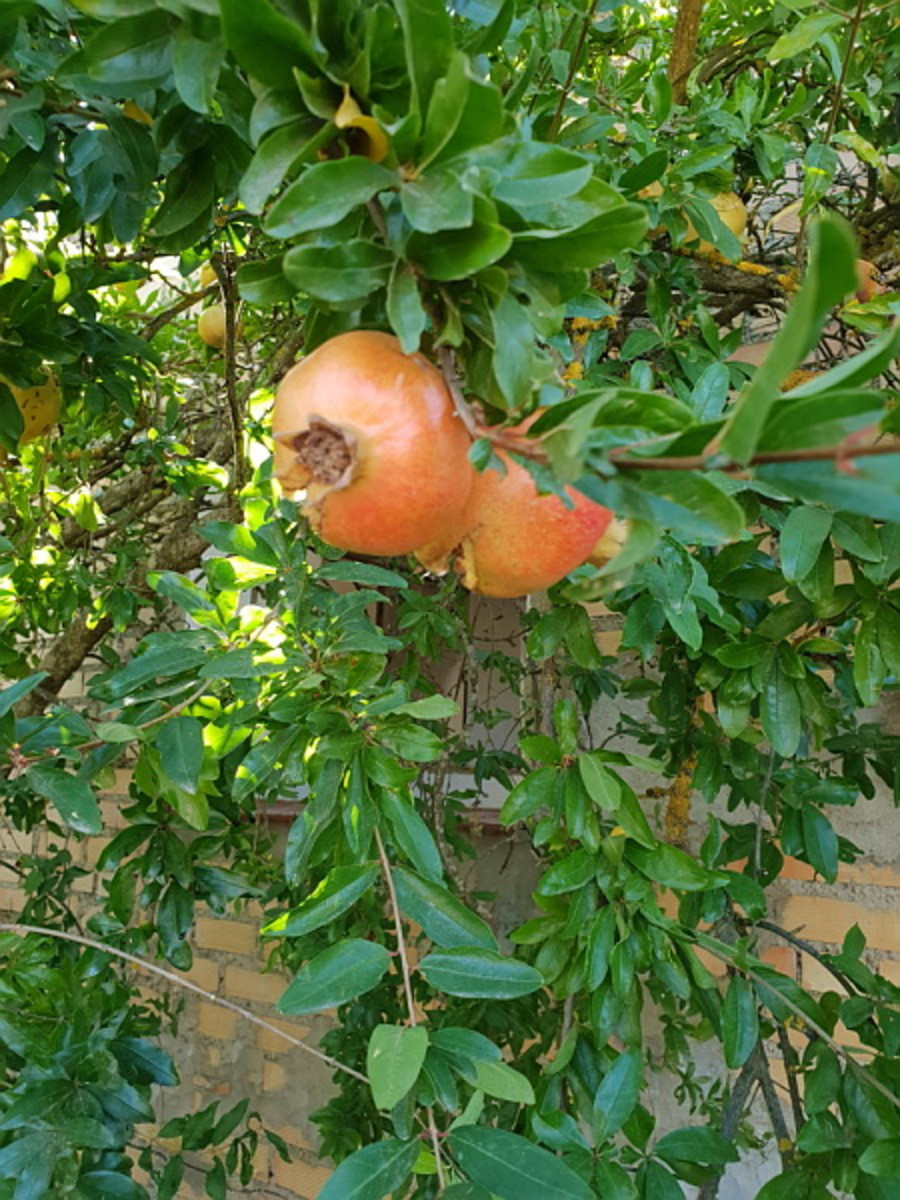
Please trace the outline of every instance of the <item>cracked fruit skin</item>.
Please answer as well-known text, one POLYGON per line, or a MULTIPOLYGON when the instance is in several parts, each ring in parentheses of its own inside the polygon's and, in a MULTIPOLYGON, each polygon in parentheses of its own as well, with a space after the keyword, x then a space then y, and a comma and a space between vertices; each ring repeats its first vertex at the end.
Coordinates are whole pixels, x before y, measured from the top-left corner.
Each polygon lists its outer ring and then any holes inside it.
POLYGON ((461 543, 455 565, 467 589, 493 598, 515 598, 549 588, 591 557, 613 518, 612 513, 573 488, 565 489, 573 506, 569 509, 558 495, 539 495, 533 478, 525 468, 498 450, 507 470, 504 476, 491 468, 476 476, 468 508, 471 524, 461 543))
POLYGON ((304 513, 317 533, 328 543, 347 551, 378 556, 403 555, 442 540, 445 530, 460 519, 476 477, 468 458, 470 441, 440 372, 420 354, 405 355, 395 337, 381 332, 355 331, 333 337, 295 365, 279 384, 274 407, 275 475, 287 493, 305 489, 304 513))
POLYGON ((47 373, 44 383, 29 387, 19 387, 0 376, 0 381, 6 384, 22 415, 24 427, 19 439, 20 446, 34 441, 50 433, 59 420, 61 411, 61 390, 58 381, 54 375, 47 373))

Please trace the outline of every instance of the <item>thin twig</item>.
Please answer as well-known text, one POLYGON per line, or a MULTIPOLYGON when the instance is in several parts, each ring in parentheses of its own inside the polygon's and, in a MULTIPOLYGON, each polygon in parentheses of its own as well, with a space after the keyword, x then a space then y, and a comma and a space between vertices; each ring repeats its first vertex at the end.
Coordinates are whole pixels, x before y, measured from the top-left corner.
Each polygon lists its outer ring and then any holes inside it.
POLYGON ((448 346, 442 345, 437 348, 438 362, 446 384, 454 403, 455 408, 467 431, 474 440, 484 436, 490 436, 490 432, 482 428, 477 421, 471 405, 465 397, 462 391, 453 353, 448 346))
POLYGON ((207 287, 187 294, 169 308, 153 317, 141 331, 139 335, 143 340, 151 340, 157 332, 182 312, 204 299, 215 295, 217 288, 217 284, 212 284, 207 287))
POLYGON ((366 1076, 288 1033, 272 1023, 227 999, 208 991, 189 980, 125 951, 111 947, 98 940, 55 929, 14 923, 0 923, 0 933, 7 932, 25 936, 31 934, 49 937, 82 945, 128 962, 140 971, 155 975, 196 994, 206 1000, 229 1010, 318 1059, 333 1069, 347 1074, 368 1085, 366 1076))
MULTIPOLYGON (((800 462, 831 461, 837 462, 862 457, 900 454, 900 441, 893 439, 876 445, 856 446, 847 446, 843 443, 822 447, 792 450, 761 452, 751 458, 746 466, 800 462)), ((747 467, 730 461, 720 464, 703 455, 624 459, 611 452, 610 460, 618 470, 656 471, 713 469, 725 473, 743 472, 747 467)))
POLYGON ((777 1022, 777 1037, 785 1068, 795 1127, 795 1136, 805 1122, 802 1103, 797 1080, 798 1058, 796 1051, 791 1043, 787 1030, 783 1023, 777 1022))
POLYGON ((758 1041, 756 1049, 758 1076, 762 1093, 771 1124, 776 1137, 779 1153, 783 1164, 787 1166, 790 1156, 791 1139, 780 1101, 776 1092, 769 1065, 762 1043, 758 1041))
MULTIPOLYGON (((376 825, 374 834, 379 856, 387 887, 397 940, 397 950, 400 962, 408 1013, 408 1025, 413 1028, 418 1024, 412 987, 410 967, 403 929, 402 920, 390 863, 380 832, 376 825)), ((438 1132, 432 1108, 427 1108, 428 1127, 435 1156, 439 1188, 444 1189, 444 1177, 438 1132)))
POLYGON ((565 105, 570 93, 576 74, 581 63, 581 56, 595 13, 599 0, 592 0, 590 7, 583 20, 576 45, 571 54, 568 73, 559 98, 558 104, 550 125, 546 140, 550 142, 554 141, 559 131, 565 105))

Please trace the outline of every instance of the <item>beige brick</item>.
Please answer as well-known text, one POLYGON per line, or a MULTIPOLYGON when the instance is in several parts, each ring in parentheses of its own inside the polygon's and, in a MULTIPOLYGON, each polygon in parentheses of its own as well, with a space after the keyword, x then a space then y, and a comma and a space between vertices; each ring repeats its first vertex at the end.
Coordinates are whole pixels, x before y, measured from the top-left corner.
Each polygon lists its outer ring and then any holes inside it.
POLYGON ((866 936, 868 947, 900 953, 900 922, 895 911, 870 909, 849 901, 835 900, 814 896, 790 896, 777 918, 778 924, 812 942, 831 944, 840 944, 848 930, 856 923, 866 936))
POLYGON ((131 780, 132 772, 129 768, 117 768, 115 771, 115 778, 113 782, 110 786, 99 791, 99 796, 112 796, 127 797, 129 794, 129 788, 131 780))
POLYGON ((239 1015, 218 1005, 202 1001, 198 1005, 197 1026, 197 1032, 202 1036, 214 1038, 226 1041, 235 1039, 239 1015))
POLYGON ((283 1089, 287 1081, 287 1074, 283 1066, 279 1063, 266 1060, 263 1064, 262 1081, 262 1092, 277 1092, 283 1089))
POLYGON ((807 955, 803 955, 801 961, 801 974, 800 981, 803 987, 815 993, 830 991, 845 995, 847 991, 832 974, 816 959, 807 955))
POLYGON ((274 1006, 285 990, 287 982, 283 977, 270 974, 264 974, 261 969, 256 971, 230 965, 225 969, 225 982, 224 991, 226 996, 255 1001, 264 1004, 274 1006))
POLYGON ((196 921, 195 930, 196 944, 205 949, 234 953, 240 955, 254 955, 258 949, 258 934, 255 926, 232 920, 201 917, 196 921))
POLYGON ((598 632, 595 637, 600 650, 604 655, 614 655, 618 652, 622 638, 622 632, 618 629, 598 632))
POLYGON ((195 957, 190 971, 180 973, 186 978, 208 992, 214 992, 218 990, 219 982, 219 964, 214 960, 195 957))
MULTIPOLYGON (((257 1045, 266 1053, 288 1053, 292 1048, 291 1043, 276 1034, 272 1031, 264 1028, 258 1028, 256 1035, 257 1045)), ((303 1040, 309 1035, 309 1027, 274 1018, 266 1018, 270 1023, 293 1037, 303 1040)))
POLYGON ((839 945, 846 933, 855 923, 865 933, 868 950, 900 951, 900 923, 893 911, 872 908, 850 899, 833 899, 819 896, 793 895, 783 902, 773 919, 790 931, 812 942, 839 945))
POLYGON ((298 1200, 314 1200, 332 1173, 328 1168, 299 1161, 288 1163, 276 1158, 274 1162, 274 1179, 277 1184, 298 1197, 298 1200))
POLYGON ((17 886, 10 887, 2 886, 0 890, 0 911, 16 917, 21 911, 27 901, 25 890, 17 886))
MULTIPOLYGON (((890 867, 881 866, 862 859, 853 864, 840 863, 838 883, 849 883, 875 887, 900 888, 900 874, 890 867)), ((793 857, 786 857, 781 874, 782 878, 794 880, 811 881, 816 877, 813 868, 793 857)))
POLYGON ((877 966, 877 973, 897 986, 900 986, 900 961, 887 959, 883 959, 877 966))

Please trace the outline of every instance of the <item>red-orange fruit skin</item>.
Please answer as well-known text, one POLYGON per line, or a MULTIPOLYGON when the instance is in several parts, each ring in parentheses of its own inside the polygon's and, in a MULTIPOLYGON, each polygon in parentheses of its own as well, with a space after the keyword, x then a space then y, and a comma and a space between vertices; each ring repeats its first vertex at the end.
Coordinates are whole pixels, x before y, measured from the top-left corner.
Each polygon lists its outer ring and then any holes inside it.
POLYGON ((490 468, 476 477, 468 507, 471 523, 468 533, 463 537, 456 565, 465 586, 476 593, 499 598, 515 598, 546 589, 586 562, 612 519, 612 513, 573 488, 565 489, 574 507, 568 509, 560 496, 539 495, 530 472, 500 451, 499 456, 507 467, 505 476, 490 468))
POLYGON ((305 513, 320 536, 332 545, 351 552, 383 556, 406 554, 440 539, 448 522, 458 519, 468 498, 476 475, 467 458, 470 442, 440 372, 420 354, 405 355, 395 337, 375 331, 353 331, 332 338, 290 369, 278 388, 273 415, 273 433, 276 437, 275 475, 287 493, 306 488, 305 513), (356 457, 345 481, 333 486, 314 481, 287 440, 278 440, 278 435, 294 435, 307 430, 316 415, 347 436, 356 457))

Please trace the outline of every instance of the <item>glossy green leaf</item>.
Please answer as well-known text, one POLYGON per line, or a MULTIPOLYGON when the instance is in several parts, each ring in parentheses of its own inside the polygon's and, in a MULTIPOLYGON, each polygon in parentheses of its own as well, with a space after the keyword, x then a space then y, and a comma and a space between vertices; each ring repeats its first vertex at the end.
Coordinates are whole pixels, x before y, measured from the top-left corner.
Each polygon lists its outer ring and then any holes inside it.
POLYGON ((787 675, 779 657, 774 655, 771 662, 760 699, 760 710, 763 730, 774 750, 783 757, 791 757, 797 752, 802 730, 800 701, 794 680, 787 675))
POLYGON ((817 506, 804 505, 791 510, 782 528, 779 542, 783 574, 788 581, 793 582, 804 579, 813 569, 823 544, 830 534, 833 520, 832 514, 817 506))
POLYGON ((438 885, 443 879, 443 862, 433 834, 410 800, 391 790, 384 788, 379 793, 380 806, 390 822, 393 838, 397 846, 412 864, 418 873, 438 885))
POLYGON ((360 939, 345 939, 322 952, 301 968, 278 1002, 278 1011, 291 1015, 320 1011, 338 1006, 368 992, 380 982, 390 965, 390 954, 381 944, 360 939))
POLYGON ((196 795, 204 753, 202 725, 196 717, 176 716, 164 722, 156 737, 155 742, 165 774, 178 788, 190 795, 196 795))
POLYGON ((502 1200, 592 1200, 592 1189, 558 1157, 515 1134, 503 1130, 474 1125, 456 1129, 449 1134, 447 1141, 453 1157, 470 1180, 502 1200))
POLYGON ((443 76, 453 48, 453 31, 449 15, 442 0, 394 0, 403 30, 407 68, 413 84, 415 110, 425 115, 438 80, 443 76))
POLYGON ((825 880, 832 883, 837 879, 839 846, 837 834, 825 814, 808 803, 802 810, 801 819, 804 849, 806 859, 825 880))
POLYGON ((447 230, 468 228, 474 220, 474 199, 472 193, 464 189, 458 176, 449 170, 432 170, 417 178, 404 183, 400 190, 401 206, 405 217, 414 230, 427 234, 432 234, 447 230))
POLYGON ((355 209, 365 204, 379 192, 396 185, 398 179, 390 170, 361 156, 349 156, 318 163, 306 169, 298 180, 290 186, 271 208, 263 223, 265 231, 272 237, 287 238, 301 233, 327 228, 337 223, 355 209))
POLYGON ((47 763, 39 762, 29 766, 24 774, 36 793, 53 804, 64 824, 80 833, 97 834, 101 832, 103 824, 99 805, 92 789, 85 780, 47 763))
POLYGON ((362 864, 362 865, 334 867, 318 887, 299 905, 266 924, 261 931, 263 937, 301 937, 331 922, 348 911, 373 884, 378 874, 378 864, 362 864))
POLYGON ((409 268, 397 261, 392 271, 387 290, 387 313, 391 327, 398 338, 404 353, 411 354, 418 350, 422 335, 427 326, 427 315, 421 298, 415 273, 409 268))
POLYGON ((310 38, 299 25, 285 16, 268 0, 254 0, 253 5, 247 5, 244 0, 221 0, 221 16, 224 35, 229 48, 243 68, 254 78, 271 87, 288 89, 295 86, 293 71, 296 67, 313 74, 317 73, 317 63, 310 38))
POLYGON ((511 999, 532 993, 543 986, 543 978, 539 972, 524 962, 505 957, 494 951, 480 948, 466 949, 462 948, 430 953, 420 962, 420 971, 433 987, 454 996, 493 999, 511 999))
POLYGON ((360 239, 352 239, 339 245, 327 246, 296 246, 286 253, 283 264, 284 274, 294 287, 315 299, 334 304, 348 304, 357 302, 386 285, 394 259, 387 249, 373 242, 360 239))
POLYGON ((592 800, 604 811, 613 812, 618 808, 622 790, 620 778, 604 764, 600 756, 590 753, 585 753, 578 756, 578 769, 585 787, 592 800))
POLYGON ((844 24, 846 20, 842 14, 825 12, 813 14, 802 18, 789 30, 777 39, 768 54, 768 61, 774 64, 801 54, 816 45, 824 34, 844 24))
POLYGON ((647 230, 647 212, 642 204, 622 204, 594 218, 580 227, 566 231, 551 229, 532 229, 515 235, 514 257, 527 268, 550 272, 597 268, 621 251, 637 245, 647 230))
POLYGON ((406 916, 420 925, 431 940, 437 945, 446 949, 481 946, 495 951, 498 943, 488 925, 476 914, 467 908, 446 889, 398 866, 393 872, 399 905, 406 916))
POLYGON ((558 773, 554 768, 545 767, 531 773, 523 778, 508 794, 500 810, 500 820, 507 825, 523 820, 534 813, 539 807, 552 805, 555 792, 558 773))
POLYGON ((900 1180, 900 1137, 893 1138, 876 1140, 865 1149, 859 1159, 859 1168, 867 1174, 879 1177, 892 1177, 900 1180))
POLYGON ((724 879, 702 867, 694 858, 673 845, 661 844, 651 851, 640 845, 628 844, 626 848, 626 856, 651 879, 663 886, 685 891, 699 891, 722 886, 724 879))
POLYGON ((42 683, 48 676, 48 671, 39 671, 29 675, 13 684, 0 690, 0 718, 8 712, 21 700, 42 683))
POLYGON ((733 1069, 743 1066, 759 1040, 759 1027, 756 996, 750 984, 738 974, 730 980, 723 1004, 721 1018, 722 1034, 726 1064, 733 1069))
POLYGON ((419 1154, 419 1143, 416 1139, 406 1142, 389 1139, 363 1147, 343 1160, 318 1194, 317 1200, 381 1200, 401 1187, 407 1179, 419 1154))
POLYGON ((528 1078, 503 1062, 479 1061, 476 1065, 476 1086, 486 1094, 498 1099, 525 1105, 532 1105, 536 1102, 533 1090, 528 1078))
MULTIPOLYGON (((300 117, 290 121, 268 133, 262 140, 241 179, 239 193, 241 201, 250 213, 260 213, 271 195, 278 190, 289 173, 308 156, 310 145, 319 143, 318 128, 311 124, 308 117, 300 117)), ((256 264, 244 264, 243 271, 256 264)))
POLYGON ((376 1108, 392 1109, 409 1093, 419 1075, 428 1049, 428 1031, 422 1026, 408 1027, 385 1024, 380 1024, 373 1029, 368 1045, 366 1070, 368 1075, 376 1108))
POLYGON ((643 1084, 643 1056, 639 1050, 630 1050, 619 1055, 604 1076, 594 1095, 591 1122, 597 1142, 601 1143, 618 1131, 627 1120, 637 1104, 643 1084))
POLYGON ((722 1166, 739 1160, 740 1155, 733 1142, 723 1136, 715 1129, 707 1127, 685 1127, 669 1132, 659 1139, 653 1147, 654 1154, 667 1161, 675 1163, 680 1162, 700 1163, 714 1166, 722 1166))

